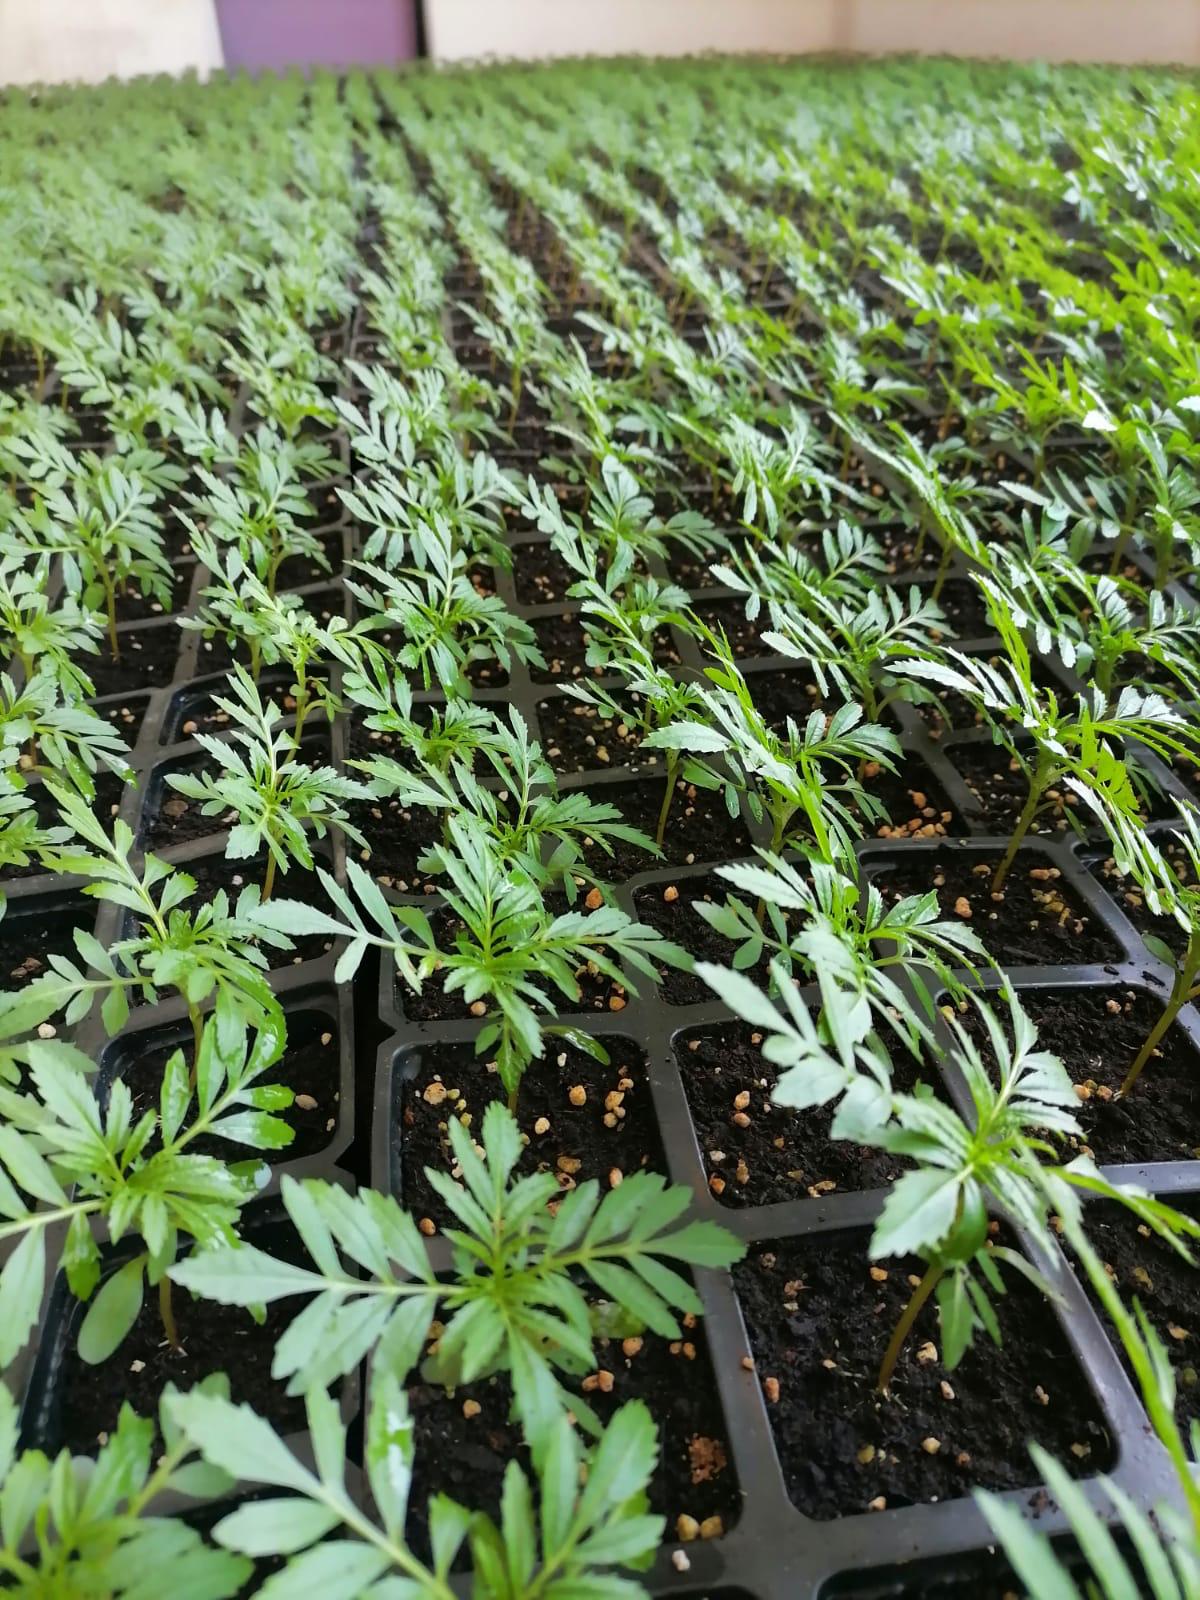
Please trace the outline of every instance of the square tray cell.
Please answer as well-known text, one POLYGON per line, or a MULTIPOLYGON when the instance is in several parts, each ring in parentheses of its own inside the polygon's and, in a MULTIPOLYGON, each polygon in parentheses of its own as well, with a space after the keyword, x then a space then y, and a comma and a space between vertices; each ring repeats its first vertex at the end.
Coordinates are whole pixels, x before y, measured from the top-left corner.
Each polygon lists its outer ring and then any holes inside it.
POLYGON ((1113 1462, 1108 1423, 1047 1301, 1016 1272, 1005 1272, 1008 1292, 997 1306, 1004 1342, 997 1348, 983 1334, 952 1373, 941 1362, 939 1323, 931 1300, 924 1306, 904 1347, 888 1395, 876 1391, 878 1370, 893 1330, 911 1294, 921 1263, 895 1260, 868 1263, 866 1234, 821 1234, 756 1244, 733 1274, 789 1495, 801 1513, 818 1520, 968 1496, 974 1488, 1017 1489, 1037 1483, 1027 1444, 1038 1442, 1080 1478, 1106 1470, 1113 1462))

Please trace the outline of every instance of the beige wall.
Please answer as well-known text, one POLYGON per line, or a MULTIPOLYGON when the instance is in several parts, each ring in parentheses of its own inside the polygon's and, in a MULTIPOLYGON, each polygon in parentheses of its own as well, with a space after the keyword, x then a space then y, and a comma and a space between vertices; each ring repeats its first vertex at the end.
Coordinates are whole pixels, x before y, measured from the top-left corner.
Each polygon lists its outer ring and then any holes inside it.
POLYGON ((679 54, 697 50, 806 51, 828 48, 837 0, 426 0, 426 19, 430 53, 446 59, 488 55, 529 57, 580 54, 679 54))
POLYGON ((128 77, 146 73, 179 72, 192 67, 204 73, 221 64, 221 50, 213 0, 0 0, 0 82, 15 84, 35 82, 98 81, 110 76, 128 77))
POLYGON ((425 0, 430 52, 446 60, 498 55, 530 57, 570 54, 679 53, 705 49, 805 51, 809 50, 916 51, 1030 58, 1200 62, 1200 0, 425 0))
MULTIPOLYGON (((530 57, 568 54, 677 53, 704 50, 800 52, 833 49, 872 52, 897 50, 1065 59, 1177 61, 1200 64, 1200 0, 425 0, 430 52, 446 60, 505 54, 530 57)), ((0 0, 0 83, 99 79, 193 68, 205 73, 222 61, 213 0, 0 0)))
POLYGON ((1027 59, 1180 62, 1200 62, 1200 7, 1195 0, 842 0, 851 14, 850 47, 868 52, 917 51, 1027 59))

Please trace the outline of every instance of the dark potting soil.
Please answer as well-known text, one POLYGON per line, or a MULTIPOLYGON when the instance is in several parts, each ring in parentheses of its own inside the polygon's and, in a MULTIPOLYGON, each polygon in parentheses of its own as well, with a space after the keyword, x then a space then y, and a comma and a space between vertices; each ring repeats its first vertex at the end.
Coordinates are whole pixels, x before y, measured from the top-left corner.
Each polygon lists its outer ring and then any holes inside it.
MULTIPOLYGON (((1087 1235, 1127 1307, 1136 1299, 1157 1331, 1171 1359, 1177 1386, 1175 1416, 1186 1438, 1192 1422, 1200 1418, 1200 1379, 1196 1364, 1197 1343, 1200 1339, 1200 1266, 1190 1264, 1154 1232, 1123 1207, 1113 1204, 1095 1204, 1086 1208, 1087 1235)), ((1194 1198, 1165 1195, 1161 1199, 1194 1220, 1200 1213, 1200 1203, 1194 1198)), ((1128 1372, 1136 1392, 1140 1387, 1118 1339, 1113 1338, 1114 1347, 1128 1372)), ((1108 1321, 1082 1269, 1075 1270, 1103 1320, 1108 1321)), ((1197 1242, 1184 1239, 1195 1258, 1197 1242)))
MULTIPOLYGON (((188 1144, 189 1153, 215 1155, 227 1161, 260 1159, 278 1164, 316 1154, 328 1146, 336 1125, 340 1089, 338 1032, 334 1020, 326 1011, 296 1010, 287 1012, 287 1041, 283 1057, 257 1081, 284 1084, 298 1097, 291 1107, 277 1113, 295 1131, 292 1143, 278 1151, 257 1152, 254 1148, 212 1135, 200 1135, 188 1144)), ((156 1030, 121 1039, 109 1050, 102 1069, 105 1082, 118 1075, 132 1093, 135 1117, 157 1108, 165 1064, 176 1049, 183 1048, 186 1059, 190 1058, 191 1042, 190 1030, 171 1034, 156 1030)), ((157 1134, 147 1148, 158 1148, 157 1134)))
POLYGON ((703 624, 719 634, 724 631, 735 659, 741 660, 759 657, 773 657, 776 653, 761 640, 764 633, 772 631, 773 625, 769 615, 765 611, 752 621, 746 617, 744 598, 736 596, 714 599, 699 599, 692 609, 703 624))
MULTIPOLYGON (((546 667, 530 666, 530 675, 533 683, 546 684, 589 676, 603 676, 605 669, 601 667, 589 667, 586 662, 588 636, 580 614, 576 612, 563 612, 530 619, 537 643, 546 663, 546 667)), ((652 651, 655 661, 665 665, 679 665, 679 653, 668 629, 660 628, 653 634, 652 651)))
MULTIPOLYGON (((163 743, 172 743, 190 738, 197 733, 219 734, 233 725, 232 715, 216 706, 216 697, 230 699, 230 685, 226 677, 220 675, 208 688, 197 686, 186 690, 174 697, 164 722, 163 743)), ((264 667, 257 680, 264 697, 278 706, 286 717, 296 712, 296 698, 290 691, 295 675, 286 669, 264 667)), ((321 716, 310 679, 309 709, 305 724, 306 729, 321 716)))
POLYGON ((181 562, 190 563, 194 561, 194 553, 191 541, 191 532, 177 517, 168 512, 164 517, 162 535, 162 547, 164 553, 174 566, 181 562))
MULTIPOLYGON (((1113 898, 1126 917, 1140 933, 1152 935, 1164 941, 1177 956, 1182 955, 1188 943, 1187 935, 1174 917, 1153 915, 1146 906, 1142 892, 1136 881, 1121 874, 1114 859, 1110 856, 1091 860, 1088 864, 1089 870, 1113 898)), ((1185 883, 1193 881, 1192 865, 1177 839, 1170 835, 1160 835, 1155 840, 1157 848, 1166 857, 1185 883)))
POLYGON ((115 696, 129 690, 159 687, 168 683, 173 676, 183 634, 172 620, 125 630, 119 634, 120 658, 112 659, 104 640, 98 654, 88 656, 83 664, 93 683, 96 697, 115 696))
MULTIPOLYGON (((1040 1047, 1060 1056, 1081 1096, 1075 1112, 1087 1144, 1073 1138, 1063 1141, 1066 1159, 1086 1147, 1101 1165, 1199 1158, 1200 1154, 1200 1056, 1177 1023, 1169 1030, 1156 1055, 1150 1058, 1127 1101, 1115 1098, 1121 1082, 1162 1009, 1160 1000, 1145 991, 1116 986, 1105 987, 1022 989, 1018 996, 1038 1030, 1040 1047)), ((959 1019, 979 1043, 987 1060, 986 1033, 973 1007, 966 1007, 959 1019)))
POLYGON ((302 554, 287 557, 279 566, 276 576, 276 590, 281 593, 341 576, 343 562, 343 536, 340 530, 318 537, 324 560, 324 565, 314 555, 302 554))
MULTIPOLYGON (((1028 796, 1029 788, 1027 776, 1005 747, 986 742, 955 744, 946 751, 976 801, 971 819, 991 833, 1011 836, 1028 796)), ((1075 813, 1081 824, 1086 825, 1088 814, 1079 810, 1078 798, 1066 786, 1047 791, 1045 804, 1032 825, 1030 833, 1050 834, 1064 832, 1070 828, 1068 812, 1075 813)))
MULTIPOLYGON (((697 789, 679 779, 673 797, 663 841, 663 860, 675 865, 712 861, 719 862, 750 853, 749 837, 741 821, 730 817, 721 794, 697 789)), ((626 824, 640 829, 653 840, 663 799, 666 773, 661 778, 639 779, 593 787, 589 792, 594 801, 614 804, 626 824)), ((652 868, 658 859, 634 844, 613 840, 611 857, 598 844, 584 849, 592 869, 603 878, 619 879, 652 868)))
MULTIPOLYGON (((681 877, 677 882, 645 884, 635 892, 635 909, 638 920, 656 929, 660 934, 688 951, 697 960, 731 966, 737 946, 713 930, 694 908, 700 901, 722 905, 730 895, 746 900, 732 884, 714 873, 698 877, 681 877)), ((655 965, 660 977, 658 996, 669 1005, 690 1005, 714 1001, 714 996, 707 984, 693 973, 662 965, 655 965)), ((765 988, 768 981, 768 960, 766 956, 746 972, 748 976, 765 988)))
MULTIPOLYGON (((642 1168, 664 1171, 664 1158, 651 1099, 645 1062, 639 1048, 628 1040, 605 1035, 602 1041, 610 1059, 606 1066, 563 1041, 548 1039, 546 1054, 528 1068, 518 1092, 517 1117, 526 1142, 517 1168, 520 1173, 552 1171, 564 1192, 593 1177, 606 1192, 617 1172, 624 1176, 642 1168)), ((472 1129, 479 1129, 487 1104, 507 1099, 498 1074, 467 1042, 420 1045, 397 1063, 392 1100, 392 1171, 399 1170, 399 1198, 408 1210, 441 1226, 452 1221, 451 1213, 426 1179, 425 1168, 453 1171, 454 1158, 446 1127, 449 1116, 472 1116, 472 1129)))
POLYGON ((187 600, 187 583, 179 581, 178 574, 172 573, 171 578, 167 580, 170 594, 166 602, 152 595, 144 595, 134 584, 124 593, 118 593, 116 601, 116 615, 119 623, 150 620, 174 614, 187 600))
MULTIPOLYGON (((513 542, 514 569, 513 574, 517 599, 521 604, 534 606, 566 600, 568 589, 579 580, 580 576, 549 544, 538 541, 513 542)), ((602 575, 606 563, 600 562, 599 569, 602 575)))
POLYGON ((940 552, 936 540, 927 537, 918 558, 919 531, 905 523, 888 522, 873 525, 870 530, 880 545, 890 574, 900 583, 907 585, 921 578, 928 578, 935 574, 940 561, 940 552))
MULTIPOLYGON (((114 1430, 122 1404, 129 1403, 139 1415, 157 1418, 161 1390, 170 1382, 184 1392, 215 1371, 228 1373, 233 1403, 247 1403, 285 1435, 306 1427, 303 1397, 288 1397, 284 1384, 270 1377, 275 1344, 306 1302, 300 1297, 276 1302, 266 1307, 265 1321, 258 1325, 247 1310, 197 1298, 175 1285, 171 1299, 183 1352, 172 1351, 163 1334, 157 1290, 149 1290, 131 1332, 110 1360, 95 1366, 83 1363, 76 1352, 77 1330, 85 1308, 76 1307, 63 1351, 58 1414, 60 1437, 51 1443, 52 1450, 64 1446, 75 1454, 93 1454, 105 1437, 114 1430)), ((309 1267, 309 1258, 294 1236, 281 1228, 264 1238, 251 1233, 248 1240, 282 1259, 309 1267)))
MULTIPOLYGON (((1006 748, 987 742, 958 744, 947 748, 946 752, 977 802, 977 810, 972 819, 988 831, 1000 835, 1011 835, 1029 793, 1027 778, 1006 748)), ((1089 827, 1092 815, 1074 793, 1065 785, 1046 791, 1046 802, 1029 832, 1047 834, 1070 831, 1073 817, 1078 826, 1089 827)), ((1153 820, 1177 815, 1172 800, 1150 789, 1144 800, 1145 816, 1153 820)))
POLYGON ((346 808, 350 820, 368 842, 365 849, 352 840, 347 839, 347 851, 365 867, 382 886, 403 893, 431 893, 436 881, 418 870, 418 861, 442 836, 444 823, 440 813, 422 807, 404 808, 398 800, 373 799, 368 801, 351 801, 346 808))
POLYGON ((1002 964, 1032 966, 1113 961, 1121 956, 1121 948, 1098 920, 1063 881, 1060 869, 1035 850, 1021 850, 1008 874, 998 899, 993 897, 989 886, 1002 852, 949 851, 885 863, 869 862, 866 873, 889 903, 934 888, 943 919, 966 923, 978 934, 991 954, 1002 964))
POLYGON ((802 731, 812 711, 824 706, 825 700, 805 663, 795 661, 782 670, 758 671, 747 674, 747 682, 755 708, 774 731, 783 735, 789 720, 802 731))
POLYGON ((920 757, 902 751, 894 760, 895 772, 872 763, 861 779, 864 789, 881 803, 889 820, 875 823, 872 828, 878 837, 899 840, 910 838, 930 838, 962 835, 966 830, 953 805, 930 768, 920 757))
POLYGON ((641 742, 640 733, 636 728, 602 712, 601 708, 579 702, 564 695, 538 702, 537 711, 543 751, 555 772, 566 773, 623 765, 634 760, 641 742))
POLYGON ((733 1274, 790 1496, 803 1514, 819 1519, 957 1498, 977 1487, 1016 1489, 1036 1482, 1027 1444, 1037 1441, 1076 1476, 1090 1476, 1111 1466, 1112 1450, 1104 1417, 1047 1302, 1012 1269, 1004 1273, 1008 1293, 996 1303, 1004 1343, 997 1349, 983 1333, 953 1373, 940 1360, 940 1328, 932 1300, 923 1307, 903 1350, 887 1398, 876 1392, 877 1373, 892 1332, 911 1294, 922 1264, 912 1260, 868 1263, 866 1235, 822 1235, 757 1244, 733 1274))
POLYGON ((237 814, 231 809, 217 815, 204 815, 205 800, 188 798, 167 783, 167 774, 217 776, 221 770, 215 758, 205 755, 183 758, 165 765, 154 777, 162 779, 156 794, 153 786, 147 794, 143 811, 142 834, 146 848, 155 850, 207 838, 232 826, 237 814))
POLYGON ((673 549, 668 553, 666 564, 669 577, 675 583, 690 591, 701 591, 719 586, 723 581, 712 573, 711 567, 729 561, 733 551, 747 541, 734 532, 729 534, 731 549, 724 549, 714 546, 702 556, 698 557, 683 549, 673 549))
MULTIPOLYGON (((666 1517, 668 1539, 674 1536, 680 1517, 690 1517, 704 1529, 703 1537, 719 1537, 736 1523, 740 1508, 740 1494, 702 1326, 682 1327, 678 1342, 648 1333, 631 1337, 639 1343, 602 1339, 595 1341, 596 1371, 581 1378, 566 1378, 567 1388, 578 1389, 605 1424, 621 1404, 638 1398, 648 1404, 658 1430, 659 1459, 647 1492, 652 1510, 666 1517)), ((511 1419, 511 1388, 506 1377, 499 1376, 456 1389, 453 1394, 424 1382, 408 1388, 415 1429, 416 1455, 408 1532, 415 1551, 424 1558, 429 1547, 425 1510, 430 1495, 440 1491, 467 1505, 497 1514, 504 1469, 515 1458, 529 1474, 528 1460, 520 1429, 511 1419)))
MULTIPOLYGON (((909 1165, 903 1158, 830 1136, 835 1106, 799 1111, 774 1104, 770 1098, 780 1072, 761 1056, 761 1036, 744 1023, 733 1023, 691 1031, 676 1038, 674 1048, 711 1191, 722 1204, 737 1208, 816 1198, 832 1192, 855 1192, 885 1187, 909 1165)), ((918 1065, 898 1046, 893 1052, 893 1080, 898 1092, 910 1092, 919 1077, 918 1065)), ((935 1077, 925 1079, 939 1091, 935 1077)))
POLYGON ((72 905, 48 907, 43 901, 22 912, 18 904, 10 904, 0 924, 0 991, 17 991, 47 972, 50 956, 62 956, 78 964, 80 959, 73 939, 76 929, 93 931, 99 907, 96 900, 81 900, 72 905))
POLYGON ((950 578, 943 584, 939 597, 939 603, 954 631, 960 638, 980 638, 994 633, 983 599, 982 592, 969 578, 950 578))
POLYGON ((148 695, 135 693, 110 704, 95 704, 92 709, 113 727, 131 748, 137 741, 148 705, 148 695))

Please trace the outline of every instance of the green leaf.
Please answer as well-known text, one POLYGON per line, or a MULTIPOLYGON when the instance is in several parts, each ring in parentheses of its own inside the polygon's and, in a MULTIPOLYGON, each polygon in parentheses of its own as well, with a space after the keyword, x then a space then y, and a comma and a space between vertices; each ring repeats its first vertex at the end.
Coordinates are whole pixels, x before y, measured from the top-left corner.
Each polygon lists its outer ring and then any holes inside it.
POLYGON ((313 1600, 316 1595, 322 1600, 359 1600, 369 1585, 386 1571, 389 1565, 388 1557, 373 1546, 349 1540, 324 1542, 291 1561, 284 1572, 270 1576, 258 1591, 259 1600, 313 1600))
POLYGON ((227 1305, 251 1306, 294 1295, 318 1291, 324 1287, 324 1279, 309 1270, 278 1261, 255 1247, 246 1244, 209 1251, 196 1251, 170 1269, 169 1277, 194 1293, 227 1305))
POLYGON ((869 1252, 872 1259, 888 1256, 901 1256, 932 1248, 944 1238, 954 1224, 960 1182, 958 1173, 934 1168, 906 1173, 894 1183, 872 1235, 869 1252))
POLYGON ((91 1303, 81 1325, 78 1340, 78 1353, 84 1362, 95 1366, 108 1359, 126 1337, 140 1313, 144 1297, 146 1257, 140 1255, 128 1262, 104 1281, 91 1303))
POLYGON ((308 1548, 340 1523, 338 1512, 304 1498, 293 1497, 249 1501, 214 1525, 213 1536, 225 1547, 253 1557, 290 1554, 308 1548))
POLYGON ((0 1273, 0 1367, 7 1367, 24 1346, 40 1314, 45 1282, 46 1260, 44 1230, 35 1227, 21 1238, 0 1273))
POLYGON ((225 1398, 195 1390, 175 1396, 168 1402, 170 1415, 186 1437, 212 1465, 216 1465, 238 1481, 257 1482, 306 1494, 311 1492, 316 1482, 277 1436, 273 1428, 244 1404, 235 1406, 225 1398))
POLYGON ((403 1538, 414 1457, 413 1427, 406 1392, 392 1373, 385 1372, 375 1378, 370 1397, 366 1434, 365 1457, 371 1491, 386 1531, 393 1538, 403 1538))

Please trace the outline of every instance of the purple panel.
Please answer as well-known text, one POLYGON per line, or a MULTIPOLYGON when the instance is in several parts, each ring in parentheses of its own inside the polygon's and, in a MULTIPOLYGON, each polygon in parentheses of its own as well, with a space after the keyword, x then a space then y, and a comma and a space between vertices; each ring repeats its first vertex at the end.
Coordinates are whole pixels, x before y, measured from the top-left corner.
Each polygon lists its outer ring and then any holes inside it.
POLYGON ((413 58, 416 52, 415 0, 215 0, 225 61, 228 69, 282 70, 293 66, 342 68, 360 65, 386 65, 413 58))

